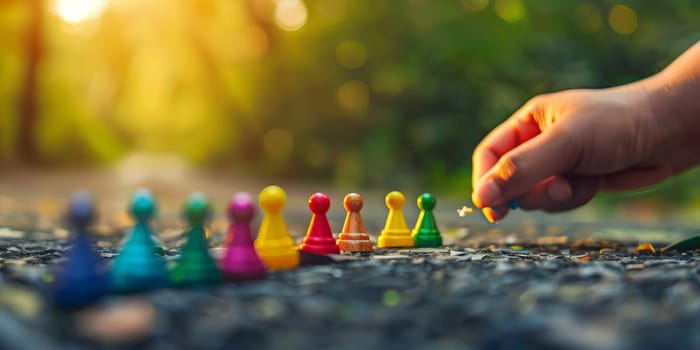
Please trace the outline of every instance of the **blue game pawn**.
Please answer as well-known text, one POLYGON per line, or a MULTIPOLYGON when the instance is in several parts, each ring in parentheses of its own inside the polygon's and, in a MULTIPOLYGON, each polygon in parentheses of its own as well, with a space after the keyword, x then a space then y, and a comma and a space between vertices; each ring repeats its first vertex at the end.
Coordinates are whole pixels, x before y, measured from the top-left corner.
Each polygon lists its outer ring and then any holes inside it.
POLYGON ((100 257, 93 253, 87 231, 87 227, 92 223, 96 216, 93 198, 86 192, 77 192, 72 197, 68 208, 67 219, 73 231, 71 248, 66 261, 57 275, 53 285, 53 300, 57 307, 67 309, 79 308, 93 303, 108 293, 109 289, 109 277, 100 257))
POLYGON ((165 260, 157 254, 158 251, 153 239, 153 232, 149 226, 149 222, 156 213, 156 204, 149 190, 139 190, 133 197, 129 211, 137 222, 120 253, 115 259, 112 274, 112 284, 115 291, 121 293, 128 293, 160 288, 167 286, 168 278, 165 260))

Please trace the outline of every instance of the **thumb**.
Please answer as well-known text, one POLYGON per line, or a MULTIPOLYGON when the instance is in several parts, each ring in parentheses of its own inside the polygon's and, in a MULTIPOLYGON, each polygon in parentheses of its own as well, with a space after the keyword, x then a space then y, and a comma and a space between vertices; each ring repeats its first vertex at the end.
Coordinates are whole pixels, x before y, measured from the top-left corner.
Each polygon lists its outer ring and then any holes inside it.
POLYGON ((580 154, 577 150, 576 143, 573 137, 563 129, 554 127, 520 145, 502 156, 496 164, 481 179, 476 185, 472 198, 476 206, 481 208, 501 205, 528 192, 540 182, 552 176, 563 174, 573 169, 579 160, 580 154))

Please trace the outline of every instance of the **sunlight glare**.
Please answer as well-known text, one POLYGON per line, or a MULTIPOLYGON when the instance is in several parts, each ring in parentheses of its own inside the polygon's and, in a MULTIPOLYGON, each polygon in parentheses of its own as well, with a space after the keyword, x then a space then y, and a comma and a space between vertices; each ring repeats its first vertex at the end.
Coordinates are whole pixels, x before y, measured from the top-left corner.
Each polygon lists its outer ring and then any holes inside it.
POLYGON ((298 30, 304 26, 307 20, 308 14, 306 6, 302 0, 279 0, 275 9, 275 21, 280 28, 286 31, 294 31, 298 30))
POLYGON ((108 0, 54 0, 53 4, 53 8, 55 12, 60 18, 66 22, 73 24, 95 19, 102 15, 108 4, 108 0))

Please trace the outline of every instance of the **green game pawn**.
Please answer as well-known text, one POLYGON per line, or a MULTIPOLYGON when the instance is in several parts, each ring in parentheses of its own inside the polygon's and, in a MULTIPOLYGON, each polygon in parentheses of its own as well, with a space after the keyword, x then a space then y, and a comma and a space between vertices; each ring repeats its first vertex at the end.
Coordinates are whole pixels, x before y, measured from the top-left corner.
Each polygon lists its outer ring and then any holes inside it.
POLYGON ((436 201, 432 194, 428 193, 424 193, 418 197, 417 204, 420 210, 421 210, 417 221, 412 233, 415 243, 415 247, 435 248, 442 246, 442 238, 439 231, 432 211, 436 205, 436 201))
POLYGON ((184 216, 190 223, 191 227, 187 237, 187 241, 181 251, 181 255, 170 272, 170 278, 173 285, 179 287, 202 288, 218 284, 222 282, 222 277, 221 272, 217 264, 210 254, 207 240, 205 236, 205 232, 204 223, 212 216, 212 210, 208 201, 204 195, 200 193, 194 193, 188 200, 185 205, 184 212, 184 216))
POLYGON ((166 287, 168 283, 168 278, 165 260, 157 254, 161 248, 155 244, 153 232, 148 223, 156 213, 156 203, 149 190, 139 190, 132 199, 130 211, 136 222, 130 234, 123 245, 120 254, 116 257, 113 265, 112 284, 115 292, 122 293, 137 292, 166 287))

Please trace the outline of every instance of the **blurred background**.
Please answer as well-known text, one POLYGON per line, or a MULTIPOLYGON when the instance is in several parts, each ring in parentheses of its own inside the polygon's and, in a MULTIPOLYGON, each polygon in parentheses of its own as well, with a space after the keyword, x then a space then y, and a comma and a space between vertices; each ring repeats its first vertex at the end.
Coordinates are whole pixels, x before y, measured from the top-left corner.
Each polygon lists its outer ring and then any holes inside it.
MULTIPOLYGON (((700 38, 700 6, 692 0, 640 1, 574 0, 401 0, 389 1, 343 0, 0 0, 0 134, 1 190, 10 195, 32 190, 48 196, 60 178, 65 186, 86 185, 80 176, 93 179, 93 186, 144 185, 149 175, 153 184, 217 181, 200 174, 254 181, 305 184, 315 191, 330 188, 385 192, 395 188, 430 190, 464 202, 470 192, 471 152, 479 140, 533 95, 571 88, 598 88, 630 82, 657 72, 700 38)), ((587 210, 598 215, 627 214, 635 220, 683 220, 695 223, 700 204, 699 171, 692 171, 655 188, 630 194, 600 196, 587 210)))

